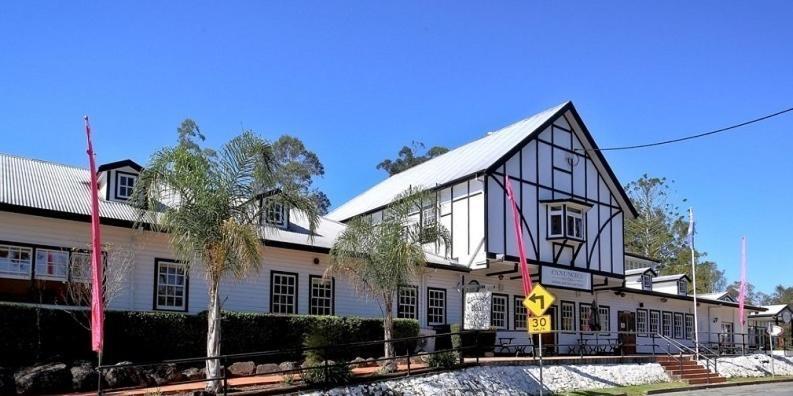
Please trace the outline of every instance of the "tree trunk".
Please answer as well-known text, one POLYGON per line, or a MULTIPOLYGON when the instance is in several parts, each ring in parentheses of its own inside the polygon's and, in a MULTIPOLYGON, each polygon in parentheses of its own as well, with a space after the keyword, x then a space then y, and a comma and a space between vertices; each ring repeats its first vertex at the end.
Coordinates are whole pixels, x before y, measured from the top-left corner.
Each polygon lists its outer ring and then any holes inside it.
MULTIPOLYGON (((207 342, 207 357, 220 356, 221 328, 219 285, 219 279, 210 278, 209 281, 209 304, 207 317, 208 321, 207 342)), ((206 362, 206 379, 221 377, 220 365, 220 361, 216 359, 212 360, 208 359, 206 362)), ((216 393, 220 391, 221 385, 220 379, 219 380, 207 381, 206 391, 216 393)))
POLYGON ((392 338, 393 328, 393 303, 392 299, 390 295, 386 295, 384 299, 384 304, 385 316, 383 325, 384 333, 384 340, 386 341, 384 344, 384 356, 387 358, 394 358, 394 346, 389 342, 392 338))

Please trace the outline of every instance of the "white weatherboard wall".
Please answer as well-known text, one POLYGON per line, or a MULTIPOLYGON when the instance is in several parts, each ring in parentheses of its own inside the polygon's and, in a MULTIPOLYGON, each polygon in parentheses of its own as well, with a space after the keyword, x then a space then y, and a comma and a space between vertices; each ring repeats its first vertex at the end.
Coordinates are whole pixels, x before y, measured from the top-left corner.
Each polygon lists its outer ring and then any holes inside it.
POLYGON ((597 271, 622 276, 624 271, 623 222, 624 214, 610 188, 603 170, 583 149, 583 134, 577 124, 567 121, 563 114, 537 136, 530 140, 487 178, 487 249, 489 253, 518 257, 518 253, 515 241, 513 216, 504 187, 505 173, 509 177, 526 222, 523 227, 527 258, 541 262, 570 266, 574 269, 597 271), (575 199, 592 205, 584 217, 585 240, 580 249, 571 245, 562 246, 547 239, 547 206, 539 201, 557 199, 575 199))
MULTIPOLYGON (((298 313, 307 314, 309 310, 309 275, 323 276, 330 258, 326 254, 269 247, 265 247, 261 270, 252 272, 244 279, 226 278, 220 283, 224 310, 265 313, 270 309, 270 276, 272 271, 292 272, 298 274, 298 313), (319 259, 319 264, 313 264, 314 258, 319 259)), ((110 309, 148 311, 153 309, 155 259, 175 259, 168 245, 167 234, 148 232, 135 232, 129 228, 102 226, 103 242, 117 248, 134 249, 134 265, 124 292, 111 302, 110 309)), ((88 247, 90 242, 90 223, 4 212, 0 212, 0 241, 57 247, 67 249, 88 247)), ((447 295, 447 323, 459 323, 461 319, 461 298, 455 287, 461 280, 459 272, 427 268, 415 286, 419 286, 419 322, 423 328, 427 326, 426 309, 427 287, 446 289, 447 295)), ((335 314, 341 316, 382 317, 382 310, 376 301, 358 293, 344 275, 335 275, 335 314)), ((197 313, 207 309, 208 300, 206 280, 199 264, 191 268, 189 279, 188 312, 197 313)), ((113 260, 108 260, 112 267, 113 260)))

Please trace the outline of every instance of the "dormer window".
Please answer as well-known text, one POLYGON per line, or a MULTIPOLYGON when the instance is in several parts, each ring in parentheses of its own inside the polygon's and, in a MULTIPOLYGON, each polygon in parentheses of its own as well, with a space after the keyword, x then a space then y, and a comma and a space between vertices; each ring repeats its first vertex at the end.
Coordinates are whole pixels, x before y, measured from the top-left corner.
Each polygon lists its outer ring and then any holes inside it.
POLYGON ((646 274, 641 276, 642 289, 646 291, 651 291, 652 289, 652 276, 648 274, 646 274))
POLYGON ((677 283, 678 287, 678 294, 681 295, 687 295, 688 293, 688 283, 686 279, 684 278, 680 278, 677 283))
POLYGON ((137 175, 132 174, 119 171, 116 172, 117 177, 116 186, 116 198, 123 200, 128 200, 132 195, 137 179, 137 175))
POLYGON ((548 215, 547 222, 547 235, 548 239, 563 239, 574 242, 582 242, 585 238, 584 217, 586 210, 590 208, 590 204, 583 202, 566 199, 562 200, 540 201, 547 204, 547 211, 548 215))
POLYGON ((288 223, 286 209, 284 205, 280 203, 271 203, 266 209, 264 213, 264 219, 267 224, 273 225, 280 228, 286 228, 288 223))

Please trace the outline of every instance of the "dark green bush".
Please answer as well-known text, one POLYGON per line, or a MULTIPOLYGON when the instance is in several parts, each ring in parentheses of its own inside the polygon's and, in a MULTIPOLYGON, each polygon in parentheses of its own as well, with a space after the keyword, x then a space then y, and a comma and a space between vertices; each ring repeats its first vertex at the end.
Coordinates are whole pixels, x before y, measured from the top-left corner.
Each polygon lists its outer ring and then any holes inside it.
POLYGON ((436 368, 442 368, 446 369, 455 367, 459 361, 459 358, 457 354, 451 351, 444 351, 430 354, 427 361, 429 367, 436 368))
POLYGON ((451 336, 451 346, 454 348, 465 348, 460 352, 466 357, 480 356, 485 352, 492 351, 496 340, 496 334, 495 330, 470 331, 461 332, 461 328, 459 324, 452 324, 451 329, 452 333, 462 333, 451 336))
MULTIPOLYGON (((285 352, 269 359, 274 362, 301 359, 300 354, 290 350, 300 348, 305 334, 315 330, 325 334, 330 344, 335 345, 360 341, 383 340, 382 320, 351 317, 258 314, 224 312, 222 318, 222 352, 226 354, 280 350, 285 352)), ((193 315, 181 313, 107 311, 105 325, 105 349, 103 362, 110 364, 120 361, 146 362, 177 358, 205 356, 206 318, 205 314, 193 315)), ((72 361, 82 359, 95 360, 95 355, 90 350, 90 332, 80 325, 70 313, 60 310, 0 305, 0 366, 16 367, 46 360, 72 361)), ((361 348, 330 348, 328 355, 332 360, 350 360, 358 355, 365 358, 383 356, 382 344, 361 348)), ((412 337, 418 335, 418 323, 414 320, 395 320, 395 338, 412 337)))
POLYGON ((305 359, 303 364, 305 368, 301 372, 301 378, 308 384, 321 384, 340 385, 348 382, 351 376, 351 368, 343 362, 337 363, 329 359, 328 350, 325 346, 329 345, 329 339, 327 333, 314 329, 313 331, 305 335, 303 345, 306 349, 303 354, 305 359))

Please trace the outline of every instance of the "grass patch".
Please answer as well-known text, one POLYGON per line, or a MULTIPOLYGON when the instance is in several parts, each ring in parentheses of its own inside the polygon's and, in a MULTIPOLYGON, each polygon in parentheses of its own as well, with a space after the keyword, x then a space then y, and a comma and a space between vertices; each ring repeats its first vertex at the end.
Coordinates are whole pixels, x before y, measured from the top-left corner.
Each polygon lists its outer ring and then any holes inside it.
POLYGON ((772 376, 754 377, 735 377, 727 378, 727 382, 732 383, 759 382, 762 381, 788 380, 793 380, 793 376, 780 376, 778 375, 773 377, 772 376))
POLYGON ((576 390, 560 394, 566 396, 599 396, 616 395, 643 396, 650 390, 671 389, 685 387, 688 385, 682 382, 665 382, 663 383, 659 383, 620 387, 585 390, 576 390))

